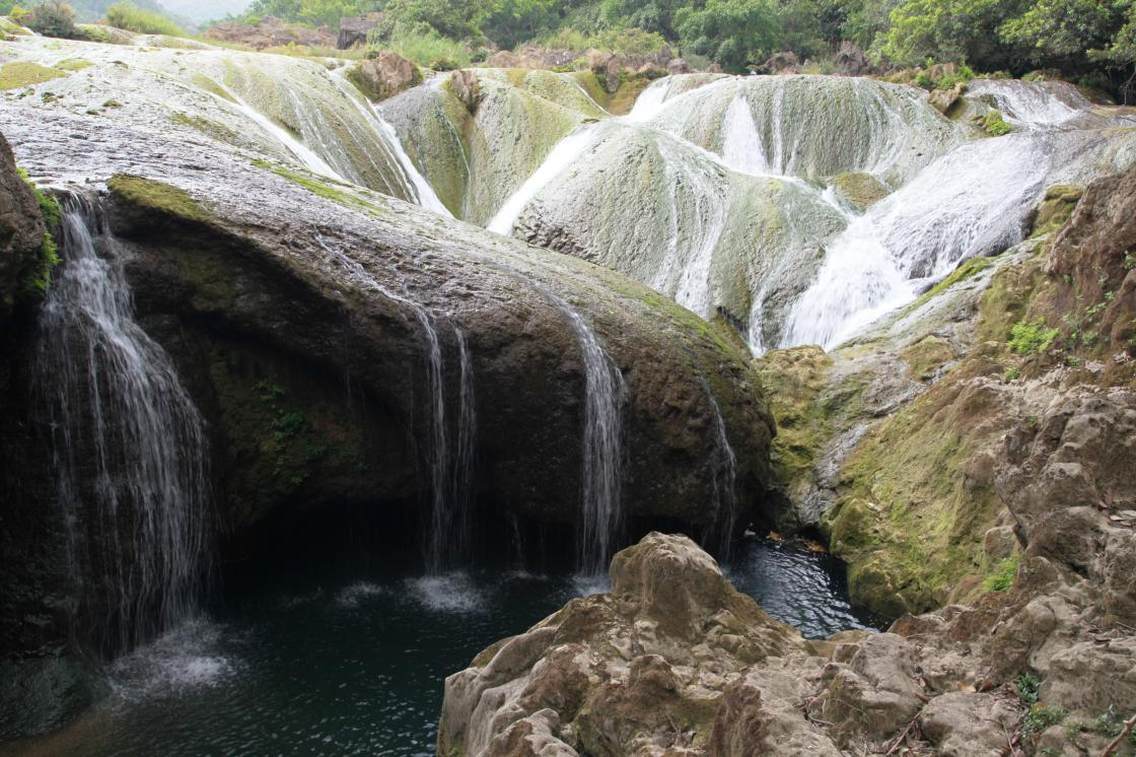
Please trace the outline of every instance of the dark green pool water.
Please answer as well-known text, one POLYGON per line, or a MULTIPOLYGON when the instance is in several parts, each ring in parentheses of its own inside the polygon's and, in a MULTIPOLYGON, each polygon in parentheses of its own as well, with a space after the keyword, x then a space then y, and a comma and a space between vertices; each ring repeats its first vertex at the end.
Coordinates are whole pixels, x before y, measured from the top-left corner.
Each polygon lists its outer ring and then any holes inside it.
MULTIPOLYGON (((522 631, 588 588, 568 577, 536 577, 520 573, 470 571, 431 579, 392 575, 322 575, 278 579, 272 586, 232 592, 205 619, 185 626, 116 663, 110 674, 114 694, 56 743, 73 755, 268 755, 337 754, 432 755, 444 676, 464 668, 476 653, 499 638, 522 631)), ((756 597, 772 614, 817 637, 866 623, 848 608, 841 565, 829 557, 752 540, 740 548, 728 572, 738 588, 756 597)))

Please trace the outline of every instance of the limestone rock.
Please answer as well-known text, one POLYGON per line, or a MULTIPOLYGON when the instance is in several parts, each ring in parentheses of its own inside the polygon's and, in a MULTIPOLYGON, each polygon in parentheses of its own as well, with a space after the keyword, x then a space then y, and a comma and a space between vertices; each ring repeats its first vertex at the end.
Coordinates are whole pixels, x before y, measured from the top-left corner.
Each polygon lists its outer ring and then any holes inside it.
POLYGON ((844 40, 833 61, 838 71, 846 75, 855 76, 861 76, 869 74, 873 71, 873 67, 867 56, 861 48, 849 40, 844 40))
POLYGON ((382 22, 383 16, 382 12, 374 12, 359 16, 340 18, 340 27, 336 43, 338 49, 344 50, 367 43, 368 33, 382 22))
POLYGON ((930 701, 919 716, 919 724, 923 733, 944 757, 1000 757, 1005 754, 1008 733, 1013 733, 1021 716, 1021 705, 1011 697, 951 691, 930 701))
POLYGON ((482 99, 481 85, 477 72, 463 69, 453 72, 450 76, 450 83, 454 93, 460 102, 465 105, 466 109, 471 113, 475 112, 482 99))
POLYGON ((672 75, 683 74, 688 74, 692 72, 692 70, 688 62, 683 58, 676 58, 668 62, 667 67, 667 72, 672 75))

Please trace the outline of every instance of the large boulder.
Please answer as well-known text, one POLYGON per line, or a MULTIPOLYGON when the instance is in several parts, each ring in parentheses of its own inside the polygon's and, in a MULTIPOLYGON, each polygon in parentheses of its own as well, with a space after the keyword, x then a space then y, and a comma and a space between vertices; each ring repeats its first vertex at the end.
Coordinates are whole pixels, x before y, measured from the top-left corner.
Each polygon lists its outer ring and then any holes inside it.
POLYGON ((340 51, 367 44, 369 32, 382 22, 383 16, 382 12, 373 12, 361 16, 345 17, 340 20, 340 25, 336 46, 340 51))

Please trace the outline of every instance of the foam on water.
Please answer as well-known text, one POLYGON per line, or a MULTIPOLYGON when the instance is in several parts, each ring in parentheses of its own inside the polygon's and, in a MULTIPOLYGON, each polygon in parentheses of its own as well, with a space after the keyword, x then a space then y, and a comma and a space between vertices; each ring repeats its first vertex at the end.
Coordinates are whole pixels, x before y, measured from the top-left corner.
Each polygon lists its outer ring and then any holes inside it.
POLYGON ((459 614, 482 613, 486 611, 486 598, 482 588, 465 572, 458 571, 445 574, 420 577, 406 580, 405 584, 412 598, 428 610, 449 614, 459 614))
POLYGON ((388 593, 387 588, 368 581, 359 581, 342 589, 337 593, 335 601, 336 605, 343 608, 355 608, 367 600, 382 596, 388 593))
POLYGON ((201 618, 187 622, 115 661, 110 670, 110 683, 117 699, 123 702, 131 702, 159 696, 180 696, 192 688, 220 686, 227 678, 238 674, 240 665, 219 652, 224 631, 223 627, 201 618))

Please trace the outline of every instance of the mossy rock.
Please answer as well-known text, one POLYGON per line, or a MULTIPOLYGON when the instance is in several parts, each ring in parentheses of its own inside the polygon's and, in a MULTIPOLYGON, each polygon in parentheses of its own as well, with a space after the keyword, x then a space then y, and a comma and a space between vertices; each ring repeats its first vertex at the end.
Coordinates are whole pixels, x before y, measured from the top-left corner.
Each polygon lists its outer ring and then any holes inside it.
POLYGON ((65 71, 40 65, 32 62, 11 62, 0 66, 0 90, 7 90, 38 85, 67 75, 65 71))
POLYGON ((859 172, 851 172, 838 175, 832 180, 832 185, 840 197, 855 208, 862 212, 890 194, 890 189, 872 174, 859 172))
POLYGON ((1055 185, 1048 188, 1042 201, 1039 205, 1032 223, 1031 237, 1037 237, 1057 231, 1069 221, 1083 193, 1083 189, 1077 186, 1069 185, 1055 185))
POLYGON ((927 381, 932 379, 943 370, 945 366, 955 360, 957 356, 948 341, 934 335, 930 335, 908 347, 901 353, 903 358, 908 365, 913 376, 922 381, 927 381))

